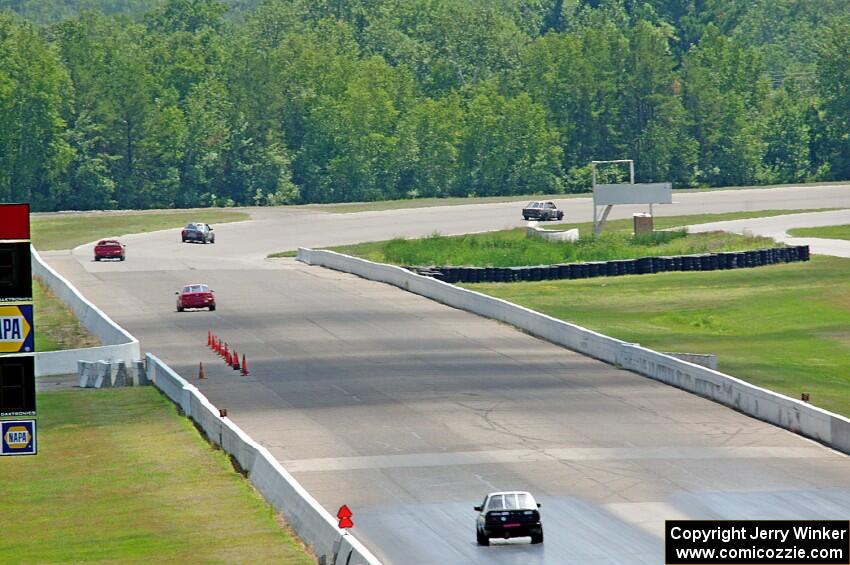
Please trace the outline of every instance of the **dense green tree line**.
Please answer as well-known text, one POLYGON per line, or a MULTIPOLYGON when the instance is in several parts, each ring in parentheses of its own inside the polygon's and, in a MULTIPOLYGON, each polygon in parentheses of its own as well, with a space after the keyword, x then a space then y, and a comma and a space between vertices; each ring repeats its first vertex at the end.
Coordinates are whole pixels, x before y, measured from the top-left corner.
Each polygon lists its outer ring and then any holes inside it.
POLYGON ((587 190, 590 159, 634 158, 641 182, 671 180, 679 187, 850 179, 850 8, 845 0, 238 0, 44 0, 36 5, 26 0, 0 0, 0 73, 0 201, 31 201, 36 209, 145 208, 372 200, 389 198, 544 193, 587 190))

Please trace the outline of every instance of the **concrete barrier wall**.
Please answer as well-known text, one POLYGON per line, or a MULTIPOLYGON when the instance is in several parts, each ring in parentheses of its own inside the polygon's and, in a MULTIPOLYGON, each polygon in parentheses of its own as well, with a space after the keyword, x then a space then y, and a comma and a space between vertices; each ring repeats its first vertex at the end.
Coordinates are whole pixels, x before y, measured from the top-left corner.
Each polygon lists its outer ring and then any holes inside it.
POLYGON ((34 247, 31 247, 33 276, 38 278, 65 304, 71 309, 81 323, 89 332, 98 337, 103 345, 99 347, 48 352, 36 352, 35 357, 36 376, 42 376, 58 374, 71 374, 77 372, 77 360, 90 361, 104 360, 110 362, 124 361, 129 363, 141 358, 139 342, 81 294, 72 284, 44 262, 34 247))
POLYGON ((558 231, 554 230, 549 230, 538 226, 536 222, 531 222, 527 227, 527 235, 549 241, 561 241, 574 242, 579 240, 579 229, 575 228, 571 229, 558 231))
POLYGON ((235 460, 253 485, 274 508, 283 515, 297 535, 317 555, 319 562, 328 565, 380 565, 380 561, 353 536, 339 529, 333 516, 320 505, 280 464, 267 449, 258 444, 228 418, 219 416, 219 410, 193 385, 189 383, 154 355, 149 352, 146 356, 148 377, 164 394, 178 405, 184 413, 194 421, 212 443, 218 445, 235 460))
POLYGON ((387 283, 456 308, 511 324, 531 334, 581 353, 713 400, 759 419, 821 442, 846 453, 850 453, 850 420, 806 403, 750 384, 723 373, 630 343, 624 342, 506 301, 462 288, 391 265, 380 264, 330 251, 300 248, 297 260, 313 265, 318 265, 357 275, 367 279, 387 283))

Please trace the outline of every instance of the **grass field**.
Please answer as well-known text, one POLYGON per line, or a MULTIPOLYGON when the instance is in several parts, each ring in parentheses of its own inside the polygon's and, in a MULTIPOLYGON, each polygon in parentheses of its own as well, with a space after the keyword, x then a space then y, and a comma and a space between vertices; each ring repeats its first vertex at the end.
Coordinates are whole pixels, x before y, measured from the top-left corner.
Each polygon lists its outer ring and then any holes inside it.
POLYGON ((37 279, 33 279, 35 340, 35 350, 39 352, 99 346, 100 341, 84 329, 71 311, 45 287, 37 279))
POLYGON ((135 233, 142 233, 180 227, 190 222, 204 222, 212 225, 250 219, 250 215, 245 212, 217 209, 202 209, 191 211, 94 213, 32 216, 31 220, 32 244, 40 250, 68 249, 100 238, 113 237, 135 233))
POLYGON ((269 563, 302 564, 315 563, 280 525, 275 513, 233 468, 225 454, 210 447, 186 419, 177 415, 174 405, 152 387, 91 391, 50 392, 38 396, 38 455, 30 457, 5 457, 0 464, 0 488, 5 528, 0 540, 0 563, 47 563, 97 561, 113 563, 269 563))
POLYGON ((850 240, 850 225, 839 225, 835 226, 830 226, 806 228, 796 228, 788 231, 789 235, 796 237, 807 237, 850 240))
MULTIPOLYGON (((526 238, 522 228, 462 236, 425 238, 406 240, 400 238, 389 240, 334 247, 330 249, 375 261, 409 265, 446 265, 515 266, 565 262, 573 260, 603 260, 613 258, 632 258, 651 255, 682 254, 729 250, 745 250, 774 244, 771 240, 714 234, 701 236, 693 235, 684 240, 671 242, 661 246, 631 245, 622 237, 631 233, 632 219, 607 221, 601 242, 590 243, 587 238, 581 246, 549 243, 526 238)), ((803 212, 808 210, 767 210, 718 214, 708 214, 662 217, 655 217, 655 228, 660 230, 717 221, 774 216, 803 212)), ((545 229, 565 229, 578 228, 582 234, 592 234, 592 223, 564 224, 539 223, 545 229)), ((291 250, 272 254, 268 257, 294 257, 297 253, 291 250)))
POLYGON ((798 398, 801 392, 809 392, 813 404, 850 417, 850 260, 815 256, 811 262, 771 266, 754 269, 692 273, 677 273, 582 280, 467 285, 472 288, 627 341, 636 342, 653 349, 718 355, 720 370, 764 387, 798 398))
POLYGON ((338 247, 333 250, 379 262, 406 265, 455 265, 504 267, 634 258, 649 256, 676 255, 762 248, 775 245, 772 239, 758 237, 749 237, 721 232, 688 234, 683 231, 657 232, 653 235, 633 238, 629 234, 615 233, 603 234, 597 237, 585 237, 576 242, 550 242, 527 236, 523 228, 511 230, 459 236, 448 236, 433 235, 425 238, 408 240, 400 239, 338 247))

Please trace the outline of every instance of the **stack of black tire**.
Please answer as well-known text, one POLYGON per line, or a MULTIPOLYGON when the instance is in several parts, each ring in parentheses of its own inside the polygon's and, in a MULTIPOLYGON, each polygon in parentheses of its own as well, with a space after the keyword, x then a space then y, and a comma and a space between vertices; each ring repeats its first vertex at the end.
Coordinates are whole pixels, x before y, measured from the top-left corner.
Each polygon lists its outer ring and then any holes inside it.
POLYGON ((522 267, 406 267, 411 271, 450 283, 505 282, 589 278, 603 276, 616 276, 636 274, 647 274, 678 271, 707 271, 756 267, 773 264, 806 261, 810 259, 809 246, 794 246, 754 250, 741 252, 727 252, 697 255, 646 257, 635 259, 522 267))

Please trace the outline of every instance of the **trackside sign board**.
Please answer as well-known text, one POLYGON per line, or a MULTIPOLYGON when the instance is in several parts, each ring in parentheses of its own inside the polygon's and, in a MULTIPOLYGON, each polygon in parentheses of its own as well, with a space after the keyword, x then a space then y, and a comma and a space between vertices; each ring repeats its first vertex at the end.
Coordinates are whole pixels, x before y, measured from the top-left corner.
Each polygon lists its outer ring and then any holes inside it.
POLYGON ((599 184, 594 187, 593 199, 595 205, 644 204, 672 204, 672 183, 639 183, 637 184, 599 184))
POLYGON ((30 240, 29 208, 29 205, 25 203, 20 204, 0 204, 0 236, 0 240, 30 240))
POLYGON ((0 353, 32 352, 34 348, 33 315, 33 305, 0 305, 0 353))
POLYGON ((36 442, 36 420, 17 420, 15 421, 4 421, 0 422, 0 455, 33 455, 37 453, 36 442))

